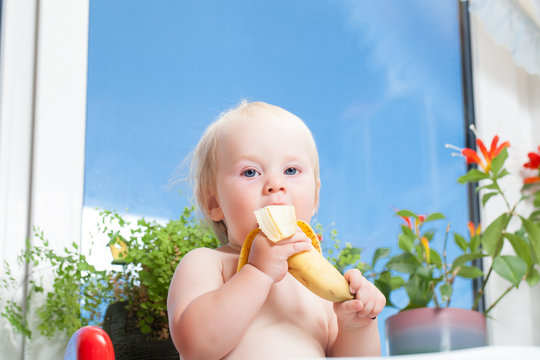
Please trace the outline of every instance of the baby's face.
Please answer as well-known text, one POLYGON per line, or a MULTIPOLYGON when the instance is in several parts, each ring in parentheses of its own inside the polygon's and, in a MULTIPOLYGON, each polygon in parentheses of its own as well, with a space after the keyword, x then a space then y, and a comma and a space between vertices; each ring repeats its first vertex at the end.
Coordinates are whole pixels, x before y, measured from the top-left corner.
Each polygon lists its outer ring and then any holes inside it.
POLYGON ((314 176, 313 160, 308 132, 295 119, 264 114, 255 118, 237 119, 227 125, 220 138, 217 153, 217 175, 213 206, 210 210, 211 219, 215 221, 224 220, 227 226, 230 243, 241 245, 249 232, 258 226, 253 211, 268 205, 285 204, 295 206, 297 218, 309 222, 316 209, 315 196, 320 186, 314 176))

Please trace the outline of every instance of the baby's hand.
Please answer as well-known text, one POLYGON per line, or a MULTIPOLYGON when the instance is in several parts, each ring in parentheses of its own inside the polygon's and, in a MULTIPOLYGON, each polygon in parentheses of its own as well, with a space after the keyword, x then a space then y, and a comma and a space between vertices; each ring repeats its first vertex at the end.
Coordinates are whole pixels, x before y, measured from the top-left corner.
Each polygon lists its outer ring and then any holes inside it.
POLYGON ((311 242, 305 234, 298 228, 297 232, 291 237, 275 243, 271 241, 261 232, 254 238, 251 250, 248 259, 248 263, 254 266, 277 282, 283 279, 288 270, 288 266, 287 259, 294 254, 304 251, 309 251, 311 248, 311 242))
POLYGON ((341 303, 334 303, 334 310, 338 318, 338 322, 340 326, 357 327, 366 327, 374 320, 383 309, 386 303, 385 296, 380 292, 376 286, 364 277, 358 269, 351 269, 344 274, 345 278, 349 282, 351 294, 355 294, 355 299, 346 301, 341 303))

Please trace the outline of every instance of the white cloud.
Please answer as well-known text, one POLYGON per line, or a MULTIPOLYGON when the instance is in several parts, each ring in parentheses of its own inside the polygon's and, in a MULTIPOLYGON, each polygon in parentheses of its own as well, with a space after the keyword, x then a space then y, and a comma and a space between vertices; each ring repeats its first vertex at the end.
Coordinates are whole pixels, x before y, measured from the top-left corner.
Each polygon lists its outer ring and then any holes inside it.
POLYGON ((412 90, 422 90, 429 92, 437 84, 437 77, 432 69, 435 53, 435 46, 452 46, 450 41, 454 35, 452 21, 457 19, 452 8, 454 4, 450 2, 438 2, 422 0, 394 1, 366 1, 342 0, 341 2, 346 14, 346 26, 359 37, 359 45, 368 49, 372 66, 384 72, 386 84, 386 92, 385 97, 390 98, 397 96, 412 90), (440 20, 450 16, 452 20, 446 21, 440 20))
MULTIPOLYGON (((98 270, 111 269, 116 265, 111 264, 113 258, 110 250, 107 244, 109 240, 105 234, 99 232, 98 224, 102 223, 102 218, 99 214, 101 210, 85 207, 83 209, 82 222, 81 251, 87 258, 89 263, 95 266, 98 270)), ((122 236, 129 238, 132 229, 136 227, 138 221, 143 215, 127 213, 119 213, 130 225, 124 227, 120 232, 122 236)), ((167 223, 168 219, 144 216, 148 221, 154 221, 161 224, 167 223)))

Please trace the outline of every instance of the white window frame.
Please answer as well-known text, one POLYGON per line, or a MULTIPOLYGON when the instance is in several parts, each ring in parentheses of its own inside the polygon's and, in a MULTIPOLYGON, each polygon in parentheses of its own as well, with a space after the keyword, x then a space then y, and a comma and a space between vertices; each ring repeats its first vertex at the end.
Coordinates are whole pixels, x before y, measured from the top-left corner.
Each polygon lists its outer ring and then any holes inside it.
MULTIPOLYGON (((34 225, 42 229, 53 247, 60 248, 72 242, 80 242, 84 178, 84 157, 89 0, 4 0, 2 6, 2 27, 0 73, 0 250, 0 261, 7 260, 12 263, 17 254, 24 248, 25 239, 31 235, 34 225)), ((62 358, 65 344, 60 341, 46 341, 38 336, 33 337, 32 343, 26 344, 12 332, 9 325, 3 317, 0 321, 1 336, 0 358, 36 359, 41 358, 62 358)))

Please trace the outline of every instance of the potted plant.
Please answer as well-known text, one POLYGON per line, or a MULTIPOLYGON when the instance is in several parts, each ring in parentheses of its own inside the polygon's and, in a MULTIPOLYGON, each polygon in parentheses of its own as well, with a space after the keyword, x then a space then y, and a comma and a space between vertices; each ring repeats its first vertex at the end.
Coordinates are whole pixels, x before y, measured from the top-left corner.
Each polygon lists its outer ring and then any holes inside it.
MULTIPOLYGON (((26 261, 31 264, 27 302, 38 293, 46 293, 45 299, 36 312, 40 320, 38 330, 50 339, 57 333, 73 334, 80 327, 92 324, 102 324, 113 342, 116 359, 154 358, 157 351, 160 359, 179 358, 169 338, 166 301, 169 284, 178 263, 187 252, 196 247, 216 247, 220 244, 211 231, 193 216, 194 208, 188 206, 177 220, 171 220, 163 224, 141 218, 133 225, 116 212, 102 211, 99 231, 104 234, 112 248, 117 249, 113 269, 97 270, 79 250, 76 243, 60 252, 52 250, 42 232, 36 231, 36 245, 27 244, 27 249, 18 258, 18 264, 23 266, 26 261), (44 291, 43 278, 51 274, 53 278, 52 290, 44 291)), ((27 318, 28 311, 23 312, 21 304, 12 299, 5 299, 5 306, 2 313, 17 331, 30 338, 32 334, 27 318)), ((11 290, 19 286, 8 265, 0 286, 6 290, 11 290)))
POLYGON ((398 253, 390 255, 390 250, 386 248, 376 249, 372 267, 382 258, 381 271, 373 273, 375 283, 387 298, 387 305, 399 309, 399 313, 388 318, 386 324, 388 350, 391 355, 449 350, 486 345, 485 319, 501 299, 513 290, 518 288, 523 281, 532 286, 540 281, 538 268, 540 261, 540 153, 529 153, 529 161, 524 166, 535 173, 524 180, 520 199, 511 204, 499 181, 510 173, 505 167, 507 156, 508 141, 499 145, 496 135, 489 149, 478 139, 479 153, 472 149, 460 149, 468 164, 478 164, 457 180, 462 184, 480 182, 478 189, 481 193, 481 206, 485 207, 492 198, 501 197, 507 208, 482 231, 479 224, 468 223, 469 234, 465 236, 451 230, 450 225, 441 221, 446 218, 439 212, 423 216, 408 210, 399 210, 396 214, 404 220, 398 239, 398 253), (454 282, 459 277, 467 279, 481 278, 481 285, 475 296, 471 310, 451 308, 454 282), (492 304, 488 304, 482 314, 475 310, 494 271, 508 282, 508 288, 498 296, 492 304), (399 289, 407 295, 408 302, 405 306, 399 306, 392 302, 392 294, 399 289), (461 254, 450 261, 447 256, 447 242, 453 240, 461 254), (528 216, 519 213, 521 202, 532 201, 534 209, 528 216), (489 259, 486 273, 470 263, 479 259, 489 259), (444 236, 442 249, 437 250, 432 247, 432 241, 438 234, 444 236), (515 218, 522 226, 516 230, 511 230, 510 224, 515 218), (501 252, 505 244, 509 244, 514 255, 501 252), (442 224, 443 232, 430 225, 442 224))

